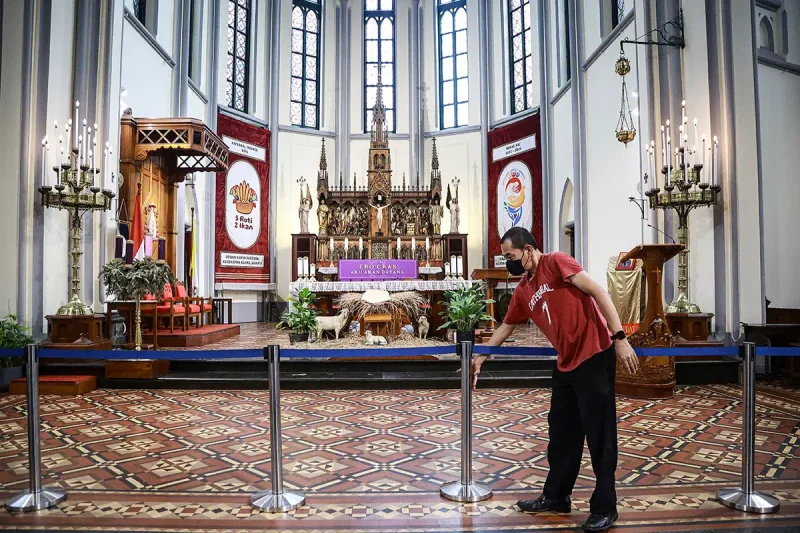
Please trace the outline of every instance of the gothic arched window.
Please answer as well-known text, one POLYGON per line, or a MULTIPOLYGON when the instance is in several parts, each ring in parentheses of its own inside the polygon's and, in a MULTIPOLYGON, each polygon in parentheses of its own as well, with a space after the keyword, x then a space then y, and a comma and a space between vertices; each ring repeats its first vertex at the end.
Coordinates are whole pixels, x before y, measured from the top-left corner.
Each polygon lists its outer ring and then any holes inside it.
POLYGON ((322 0, 293 0, 292 21, 292 37, 290 105, 291 124, 298 126, 319 129, 319 117, 321 48, 322 0))
POLYGON ((250 44, 250 0, 228 0, 228 20, 226 83, 226 102, 229 107, 246 113, 248 109, 248 99, 250 44))
POLYGON ((369 132, 371 127, 373 111, 377 93, 378 74, 380 70, 384 105, 386 109, 386 124, 389 131, 396 132, 395 115, 396 98, 395 93, 395 9, 394 0, 365 0, 364 25, 364 108, 365 132, 369 132))
POLYGON ((508 12, 509 54, 511 68, 510 83, 512 107, 512 115, 533 107, 534 96, 533 77, 533 64, 531 34, 531 7, 530 0, 507 0, 508 12))
POLYGON ((440 104, 440 120, 442 129, 468 125, 468 66, 467 43, 467 0, 439 0, 438 12, 439 46, 439 82, 440 104))

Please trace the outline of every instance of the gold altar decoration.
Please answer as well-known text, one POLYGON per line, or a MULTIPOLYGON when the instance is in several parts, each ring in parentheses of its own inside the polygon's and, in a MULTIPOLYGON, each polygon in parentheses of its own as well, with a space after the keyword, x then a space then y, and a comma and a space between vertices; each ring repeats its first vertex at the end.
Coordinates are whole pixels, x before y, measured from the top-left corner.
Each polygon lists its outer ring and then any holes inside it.
MULTIPOLYGON (((56 155, 58 164, 52 168, 56 175, 56 185, 49 185, 46 179, 47 153, 49 149, 49 142, 46 136, 42 142, 43 159, 42 164, 42 184, 39 188, 42 206, 67 211, 69 215, 69 228, 72 244, 70 254, 72 258, 71 300, 57 310, 57 316, 85 316, 94 314, 92 308, 80 301, 80 268, 82 221, 84 213, 110 210, 114 192, 97 186, 97 175, 101 173, 99 166, 104 164, 104 178, 110 178, 110 146, 106 142, 104 163, 97 154, 97 124, 93 125, 95 135, 92 139, 92 128, 84 117, 82 124, 82 134, 79 119, 80 102, 76 102, 75 111, 75 123, 70 119, 66 126, 66 140, 59 136, 59 151, 56 155)), ((57 130, 57 122, 53 122, 57 130)))
POLYGON ((636 136, 636 131, 629 102, 625 77, 631 70, 630 62, 621 51, 620 57, 615 64, 615 72, 622 77, 622 88, 620 114, 615 132, 618 141, 622 142, 627 149, 628 143, 632 142, 636 136))
POLYGON ((415 183, 408 183, 404 174, 401 185, 392 185, 392 164, 382 87, 379 76, 372 123, 366 184, 357 185, 355 175, 352 184, 345 185, 341 174, 338 183, 329 179, 324 138, 322 143, 317 183, 319 237, 316 241, 316 258, 333 262, 341 258, 406 259, 442 263, 444 253, 441 233, 442 205, 442 186, 436 142, 434 137, 430 185, 420 185, 418 175, 415 183))

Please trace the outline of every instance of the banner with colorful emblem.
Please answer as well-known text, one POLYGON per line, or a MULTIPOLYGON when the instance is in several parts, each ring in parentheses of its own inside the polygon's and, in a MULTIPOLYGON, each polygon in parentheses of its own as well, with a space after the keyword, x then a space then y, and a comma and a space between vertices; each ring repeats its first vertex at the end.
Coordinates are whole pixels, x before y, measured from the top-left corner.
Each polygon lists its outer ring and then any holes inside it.
POLYGON ((218 134, 222 137, 229 149, 229 167, 227 172, 218 173, 216 180, 216 240, 215 283, 243 283, 247 284, 270 283, 269 231, 268 221, 269 203, 269 151, 270 133, 267 129, 250 124, 224 114, 218 114, 218 134))
POLYGON ((488 250, 490 261, 490 267, 495 267, 494 257, 500 255, 500 237, 512 227, 523 227, 530 230, 541 246, 543 237, 542 198, 542 168, 540 146, 540 118, 538 113, 488 133, 489 157, 489 183, 488 187, 489 213, 489 233, 488 250))

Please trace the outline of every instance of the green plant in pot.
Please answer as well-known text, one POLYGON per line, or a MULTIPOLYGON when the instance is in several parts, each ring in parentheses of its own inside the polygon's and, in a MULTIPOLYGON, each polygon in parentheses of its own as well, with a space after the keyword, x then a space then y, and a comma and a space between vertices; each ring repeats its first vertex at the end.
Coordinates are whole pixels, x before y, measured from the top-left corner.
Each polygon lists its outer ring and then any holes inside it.
POLYGON ((290 297, 286 300, 290 302, 290 308, 285 312, 276 326, 277 329, 286 329, 290 330, 289 337, 291 344, 308 341, 310 334, 316 331, 318 310, 315 307, 316 299, 316 295, 307 288, 303 288, 296 297, 290 297))
POLYGON ((456 329, 456 342, 469 341, 475 342, 475 329, 480 321, 492 319, 486 312, 486 305, 494 301, 486 299, 483 285, 478 283, 470 286, 444 292, 445 302, 445 309, 439 313, 446 321, 437 329, 456 329))
POLYGON ((136 304, 135 315, 135 350, 141 350, 142 339, 141 332, 141 320, 140 301, 148 294, 158 295, 162 294, 165 285, 171 285, 176 279, 167 262, 153 260, 150 256, 140 260, 134 260, 132 265, 126 265, 122 259, 115 259, 103 266, 101 274, 107 293, 120 300, 135 300, 136 304))
MULTIPOLYGON (((9 314, 0 321, 0 348, 23 348, 27 345, 35 342, 29 332, 29 328, 19 324, 15 315, 9 314)), ((0 358, 0 389, 6 389, 11 381, 22 377, 22 368, 25 362, 25 357, 9 357, 7 358, 0 358)))

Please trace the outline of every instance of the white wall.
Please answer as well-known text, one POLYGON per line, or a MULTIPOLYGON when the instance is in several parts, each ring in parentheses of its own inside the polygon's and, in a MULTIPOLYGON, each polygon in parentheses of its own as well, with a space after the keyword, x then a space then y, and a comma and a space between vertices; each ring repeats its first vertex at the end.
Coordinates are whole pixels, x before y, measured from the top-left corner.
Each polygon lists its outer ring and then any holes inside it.
MULTIPOLYGON (((126 96, 122 98, 127 107, 131 109, 134 117, 151 118, 172 117, 172 84, 173 68, 165 61, 161 57, 151 44, 140 35, 129 21, 125 20, 123 30, 121 84, 127 92, 126 96)), ((166 2, 159 2, 160 7, 166 2)), ((172 48, 164 46, 168 51, 172 48)), ((159 20, 159 30, 162 24, 159 20)))
MULTIPOLYGON (((573 134, 571 89, 568 89, 552 108, 552 130, 548 141, 552 143, 552 185, 550 191, 550 197, 543 200, 549 202, 551 213, 558 213, 565 184, 568 178, 574 184, 576 178, 573 163, 573 134)), ((550 243, 558 243, 563 229, 556 218, 551 231, 550 243)), ((553 250, 544 250, 548 252, 553 250)))
POLYGON ((766 297, 771 301, 771 307, 800 308, 800 274, 797 269, 800 264, 800 233, 796 230, 800 222, 800 212, 797 207, 797 200, 800 196, 800 182, 797 178, 797 171, 800 166, 800 106, 797 99, 800 94, 800 76, 760 64, 758 68, 760 99, 760 126, 762 134, 761 144, 764 205, 764 220, 766 297))

